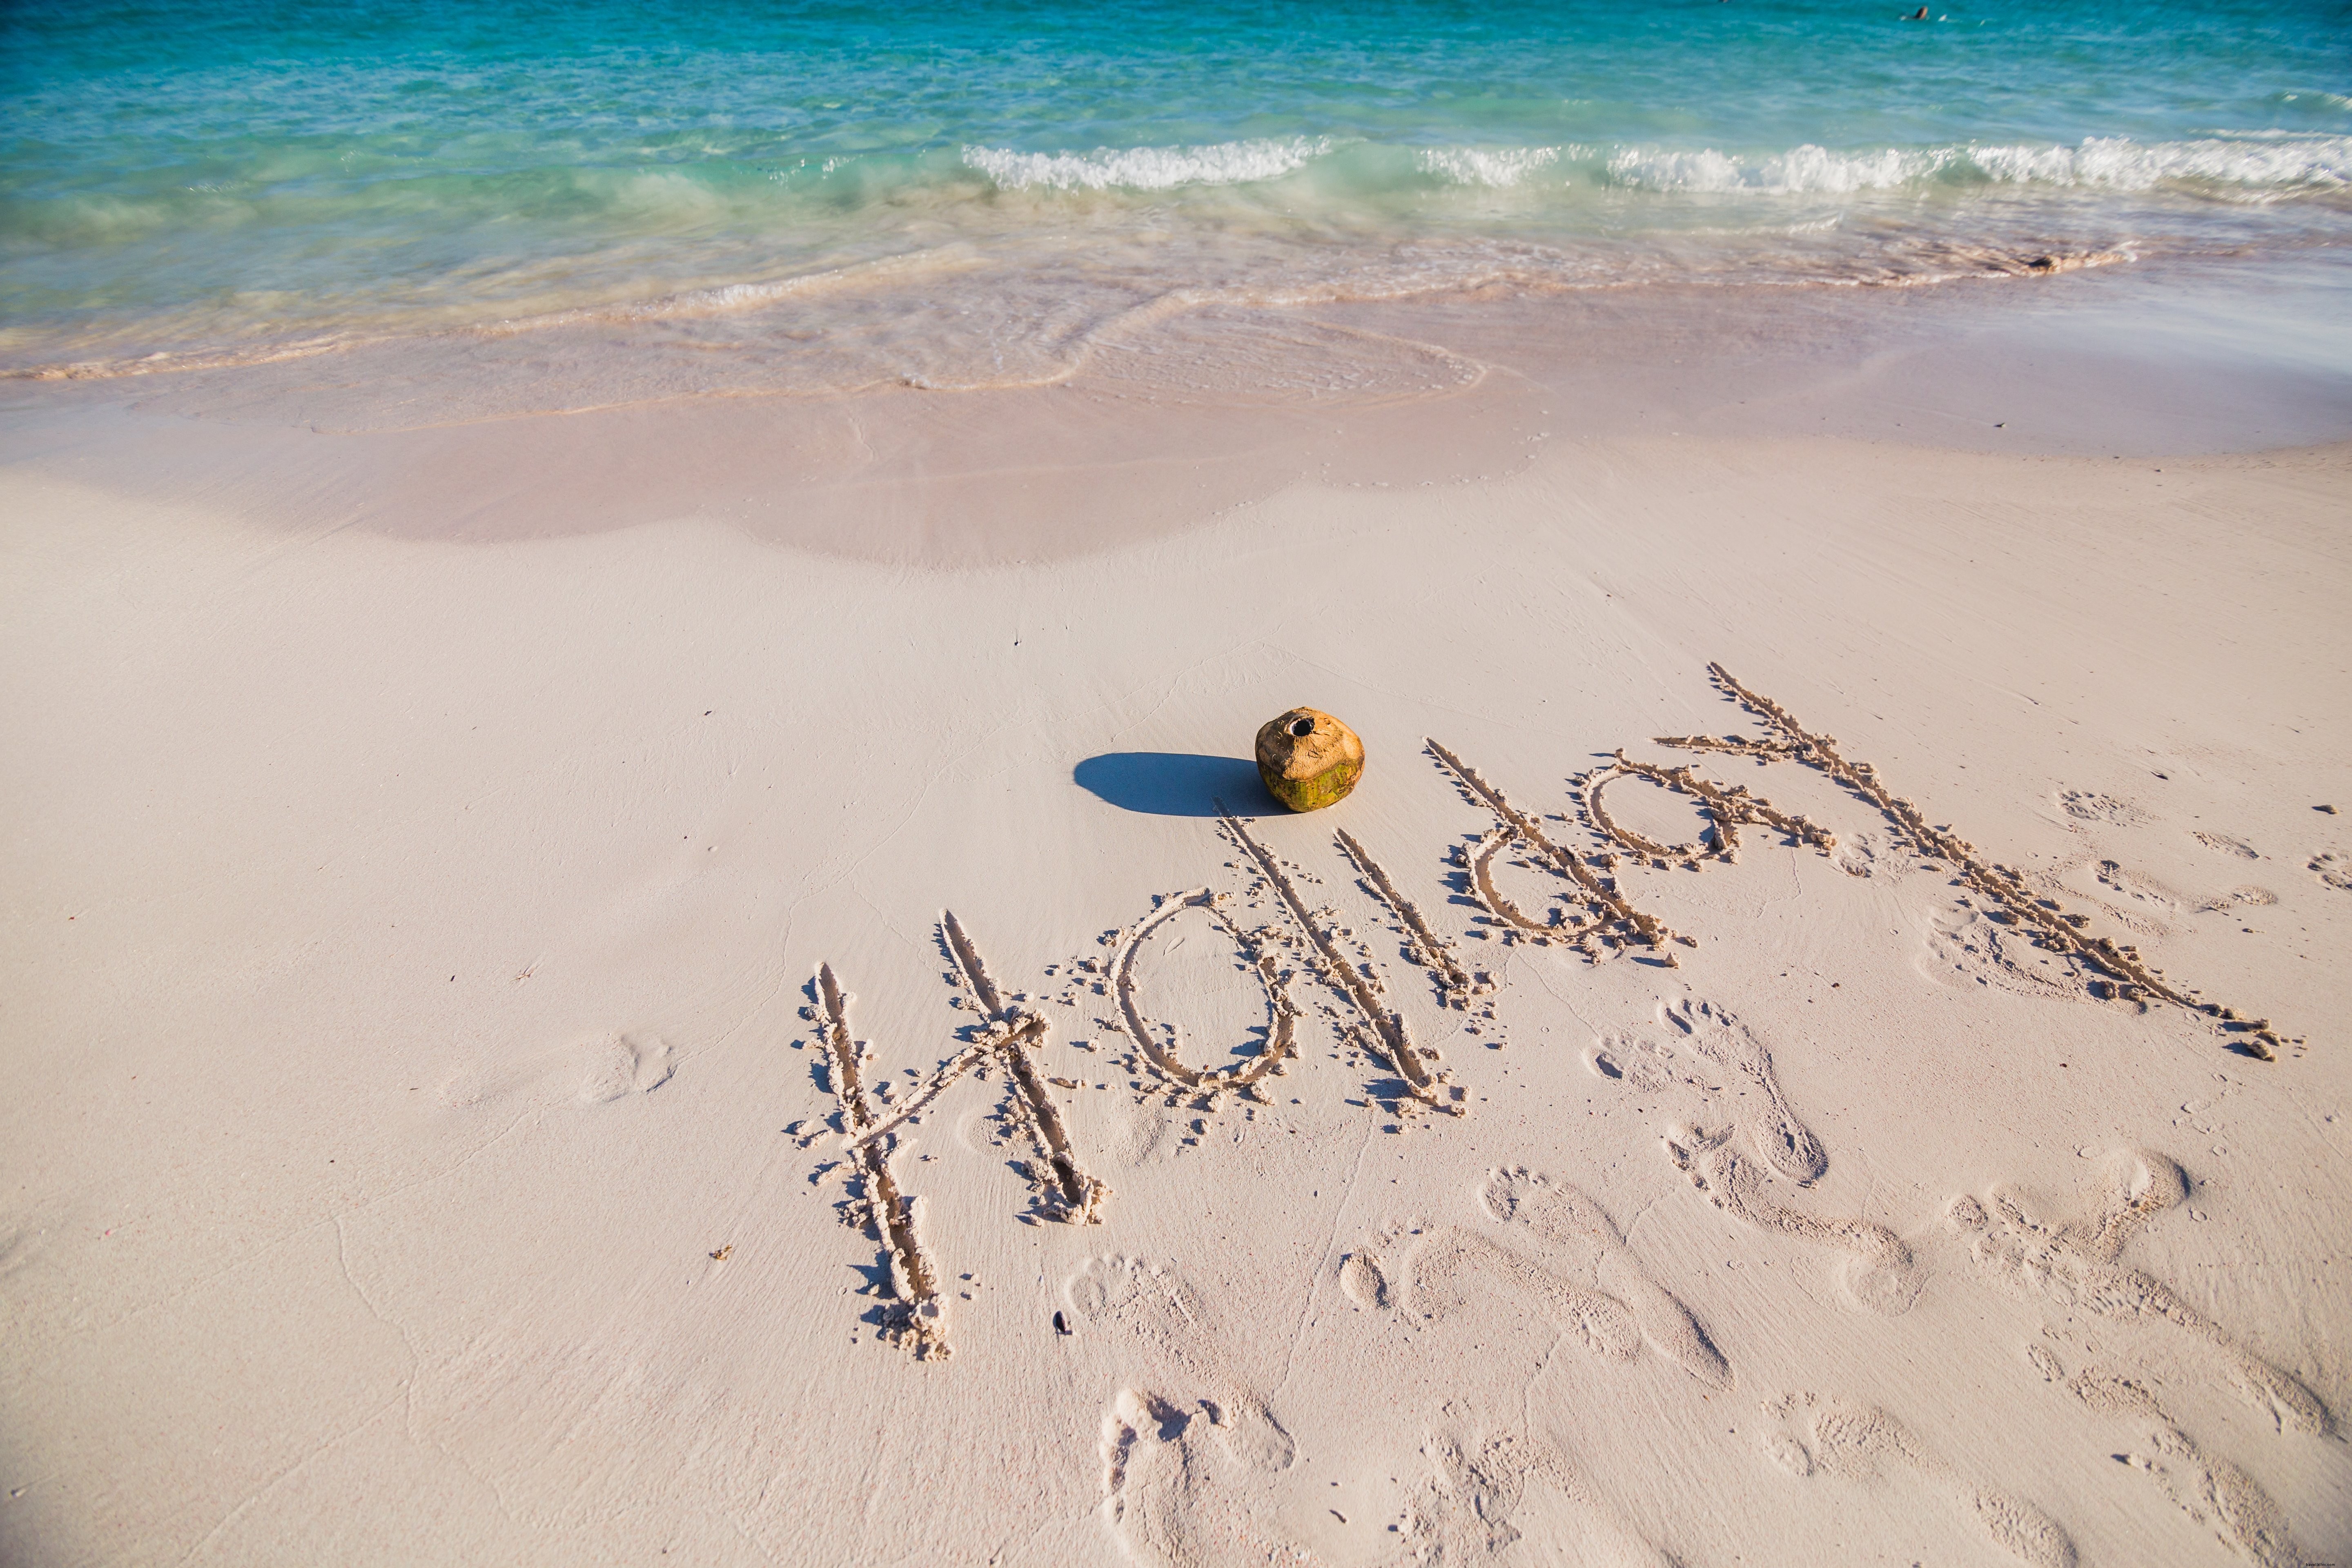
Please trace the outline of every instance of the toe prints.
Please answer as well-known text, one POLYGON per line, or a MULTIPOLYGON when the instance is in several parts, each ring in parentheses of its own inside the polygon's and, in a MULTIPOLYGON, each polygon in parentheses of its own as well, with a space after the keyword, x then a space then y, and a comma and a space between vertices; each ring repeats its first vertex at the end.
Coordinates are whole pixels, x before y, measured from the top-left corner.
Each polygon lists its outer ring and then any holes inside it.
POLYGON ((1341 1261, 1339 1281, 1343 1291, 1360 1310, 1384 1310, 1396 1305, 1396 1295, 1381 1258, 1377 1253, 1366 1249, 1350 1255, 1341 1261))
POLYGON ((2100 859, 2094 869, 2097 884, 2107 899, 2106 909, 2119 922, 2142 934, 2161 934, 2183 900, 2177 893, 2147 877, 2128 870, 2114 859, 2100 859))
POLYGON ((1925 1449, 1891 1415, 1876 1406, 1804 1394, 1766 1404, 1765 1414, 1802 1428, 1810 1444, 1785 1426, 1765 1428, 1759 1444, 1773 1467, 1800 1480, 1820 1473, 1855 1482, 1878 1482, 1893 1471, 1913 1474, 1938 1487, 2008 1556, 2032 1568, 2072 1568, 2077 1554, 2068 1533, 2040 1510, 2004 1492, 1972 1482, 1925 1449))
POLYGON ((1627 1035, 1603 1034, 1583 1055, 1588 1069, 1606 1081, 1620 1083, 1643 1093, 1663 1093, 1686 1079, 1675 1062, 1672 1049, 1657 1042, 1627 1035))
POLYGON ((2136 826, 2147 820, 2145 813, 2130 803, 2095 791, 2065 790, 2056 795, 2057 804, 2066 816, 2079 823, 2123 826, 2136 826))
POLYGON ((1342 1291, 1359 1310, 1386 1311, 1402 1306, 1400 1262, 1422 1231, 1416 1226, 1394 1226, 1378 1234, 1341 1260, 1339 1277, 1342 1291))
POLYGON ((1744 1025, 1706 1001, 1688 997, 1661 1008, 1661 1018, 1709 1060, 1746 1079, 1753 1092, 1754 1106, 1741 1120, 1741 1128, 1759 1154, 1778 1173, 1801 1185, 1809 1184, 1827 1172, 1828 1156, 1811 1132, 1800 1121, 1781 1093, 1769 1050, 1744 1025))

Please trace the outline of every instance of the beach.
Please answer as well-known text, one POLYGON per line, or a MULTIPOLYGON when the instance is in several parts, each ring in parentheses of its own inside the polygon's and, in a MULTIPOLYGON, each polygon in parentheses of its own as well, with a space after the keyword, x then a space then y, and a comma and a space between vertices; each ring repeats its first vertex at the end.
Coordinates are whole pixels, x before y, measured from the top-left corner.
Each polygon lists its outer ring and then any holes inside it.
MULTIPOLYGON (((1595 288, 1520 271, 1359 288, 1175 285, 1055 339, 1023 304, 1020 374, 947 381, 982 339, 917 332, 936 379, 800 350, 964 297, 867 279, 835 316, 773 297, 467 326, 341 312, 332 342, 233 331, 185 302, 18 318, 0 406, 7 1096, 0 1105, 0 1559, 11 1563, 2329 1563, 2352 1548, 2352 1079, 2351 361, 2335 205, 2264 238, 2069 263, 1895 277, 1880 249, 1642 276, 1595 288), (1250 760, 1259 725, 1306 704, 1362 736, 1363 780, 1328 810, 1284 811, 1250 760)), ((971 253, 1034 283, 1052 268, 1000 235, 971 253)))

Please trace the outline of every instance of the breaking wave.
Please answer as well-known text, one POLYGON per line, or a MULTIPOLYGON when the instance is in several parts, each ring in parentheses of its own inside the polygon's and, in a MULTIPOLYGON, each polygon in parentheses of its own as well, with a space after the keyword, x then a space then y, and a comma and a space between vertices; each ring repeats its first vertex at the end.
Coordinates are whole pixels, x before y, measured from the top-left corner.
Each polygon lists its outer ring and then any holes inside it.
POLYGON ((1539 184, 1555 187, 1607 186, 1668 195, 1850 195, 1937 185, 2001 184, 2137 193, 2172 186, 2291 195, 2352 186, 2352 136, 2270 132, 2155 142, 2096 136, 2074 144, 1980 143, 1838 151, 1810 143, 1768 153, 1627 144, 1601 150, 1583 145, 1424 148, 1412 153, 1328 137, 1241 141, 1213 144, 1048 153, 980 146, 962 148, 962 163, 1004 190, 1139 191, 1244 185, 1281 179, 1320 166, 1352 195, 1409 189, 1433 176, 1440 185, 1500 189, 1539 184))
POLYGON ((2143 143, 2125 138, 2089 138, 2075 145, 1970 145, 1841 153, 1809 144, 1761 157, 1637 147, 1619 149, 1607 159, 1607 176, 1617 184, 1666 193, 1849 194, 1923 184, 1990 183, 2139 192, 2168 185, 2227 187, 2286 194, 2337 189, 2352 183, 2352 136, 2226 137, 2143 143))
POLYGON ((1327 138, 1296 138, 1285 140, 1253 140, 1205 145, 1096 150, 1087 153, 1033 153, 971 145, 961 149, 964 164, 988 176, 1000 188, 1018 190, 1041 187, 1064 190, 1161 190, 1192 185, 1230 185, 1265 182, 1293 173, 1331 150, 1332 142, 1327 138))
POLYGON ((2144 144, 2122 138, 2089 138, 2074 147, 1986 147, 1970 149, 1970 161, 1990 179, 2139 191, 2175 182, 2265 189, 2278 192, 2340 188, 2352 184, 2352 136, 2314 136, 2210 139, 2144 144))
POLYGON ((1452 184, 1503 188, 1518 184, 1533 174, 1560 162, 1565 157, 1572 160, 1589 156, 1589 150, 1574 146, 1559 148, 1538 146, 1491 150, 1471 149, 1428 149, 1418 154, 1419 168, 1452 184))

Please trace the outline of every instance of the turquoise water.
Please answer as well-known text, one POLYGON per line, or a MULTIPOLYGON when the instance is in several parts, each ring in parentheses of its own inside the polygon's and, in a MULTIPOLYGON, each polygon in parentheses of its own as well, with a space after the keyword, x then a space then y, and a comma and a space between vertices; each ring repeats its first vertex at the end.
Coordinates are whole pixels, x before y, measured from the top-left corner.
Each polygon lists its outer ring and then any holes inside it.
POLYGON ((1478 289, 1521 290, 1666 280, 1894 283, 2339 243, 2352 233, 2352 15, 2340 5, 1949 4, 1913 25, 1895 3, 1320 5, 670 5, 587 0, 561 5, 22 5, 0 17, 6 120, 0 154, 0 363, 21 373, 152 369, 424 334, 507 333, 584 322, 803 365, 811 385, 895 378, 951 384, 1048 376, 1118 324, 1213 305, 1478 289))

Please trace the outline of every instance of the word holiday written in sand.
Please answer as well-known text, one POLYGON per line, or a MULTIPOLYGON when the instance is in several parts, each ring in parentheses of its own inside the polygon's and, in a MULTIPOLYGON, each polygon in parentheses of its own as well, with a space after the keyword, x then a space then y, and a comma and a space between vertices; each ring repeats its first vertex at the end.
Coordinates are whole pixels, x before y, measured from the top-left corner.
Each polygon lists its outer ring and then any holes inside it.
MULTIPOLYGON (((1276 920, 1254 932, 1232 915, 1233 896, 1202 888, 1158 898, 1149 916, 1102 939, 1112 954, 1073 966, 1115 1002, 1110 1026, 1133 1043, 1136 1070, 1157 1079, 1171 1106, 1187 1094, 1212 1110, 1228 1095, 1265 1101, 1260 1085, 1296 1058, 1297 1013, 1277 949, 1286 950, 1335 997, 1337 1027, 1346 1044, 1397 1073, 1399 1110, 1459 1117, 1468 1102, 1430 1049, 1416 1044, 1376 964, 1344 952, 1337 912, 1311 908, 1291 868, 1223 809, 1219 826, 1261 878, 1276 920), (1268 1017, 1263 1047, 1226 1068, 1189 1066, 1174 1027, 1145 1016, 1137 976, 1150 937, 1184 911, 1202 910, 1225 933, 1263 987, 1268 1017)), ((883 1243, 890 1293, 879 1315, 882 1336, 923 1358, 946 1358, 945 1287, 919 1235, 916 1194, 900 1191, 891 1163, 898 1134, 956 1081, 1002 1068, 1007 1089, 999 1113, 1032 1154, 1023 1163, 1039 1218, 1095 1224, 1112 1190, 1085 1169, 1051 1089, 1079 1086, 1038 1070, 1050 1029, 1046 1017, 1003 994, 961 921, 945 912, 938 934, 953 981, 980 1021, 963 1030, 963 1047, 902 1099, 875 1072, 870 1044, 853 1037, 849 1004, 829 964, 819 967, 803 1016, 816 1025, 855 1184, 846 1217, 883 1243)), ((1828 854, 1835 835, 1739 787, 1615 753, 1610 762, 1570 781, 1579 822, 1606 847, 1588 851, 1561 845, 1454 750, 1430 739, 1429 757, 1495 825, 1460 856, 1472 898, 1506 939, 1563 945, 1594 958, 1602 947, 1640 947, 1671 967, 1675 947, 1697 945, 1636 906, 1615 875, 1622 861, 1696 870, 1737 858, 1739 827, 1758 825, 1828 854), (1607 786, 1633 777, 1695 798, 1707 823, 1700 840, 1674 846, 1654 842, 1609 814, 1607 786), (1496 886, 1495 862, 1507 854, 1566 883, 1560 907, 1540 921, 1520 909, 1496 886)), ((2167 1004, 2212 1020, 2252 1056, 2272 1060, 2283 1040, 2266 1020, 2249 1020, 2168 983, 2130 946, 2084 933, 2088 921, 2027 888, 2020 872, 1990 861, 1948 828, 1934 826, 1868 763, 1847 761, 1833 737, 1807 731, 1789 710, 1710 665, 1717 687, 1763 721, 1765 735, 1656 737, 1667 748, 1811 766, 1882 813, 1898 838, 1995 906, 1996 917, 2081 966, 2095 994, 2140 1005, 2167 1004)), ((1343 828, 1334 847, 1403 934, 1405 957, 1427 970, 1446 1004, 1464 1010, 1492 986, 1471 972, 1365 846, 1343 828)))

